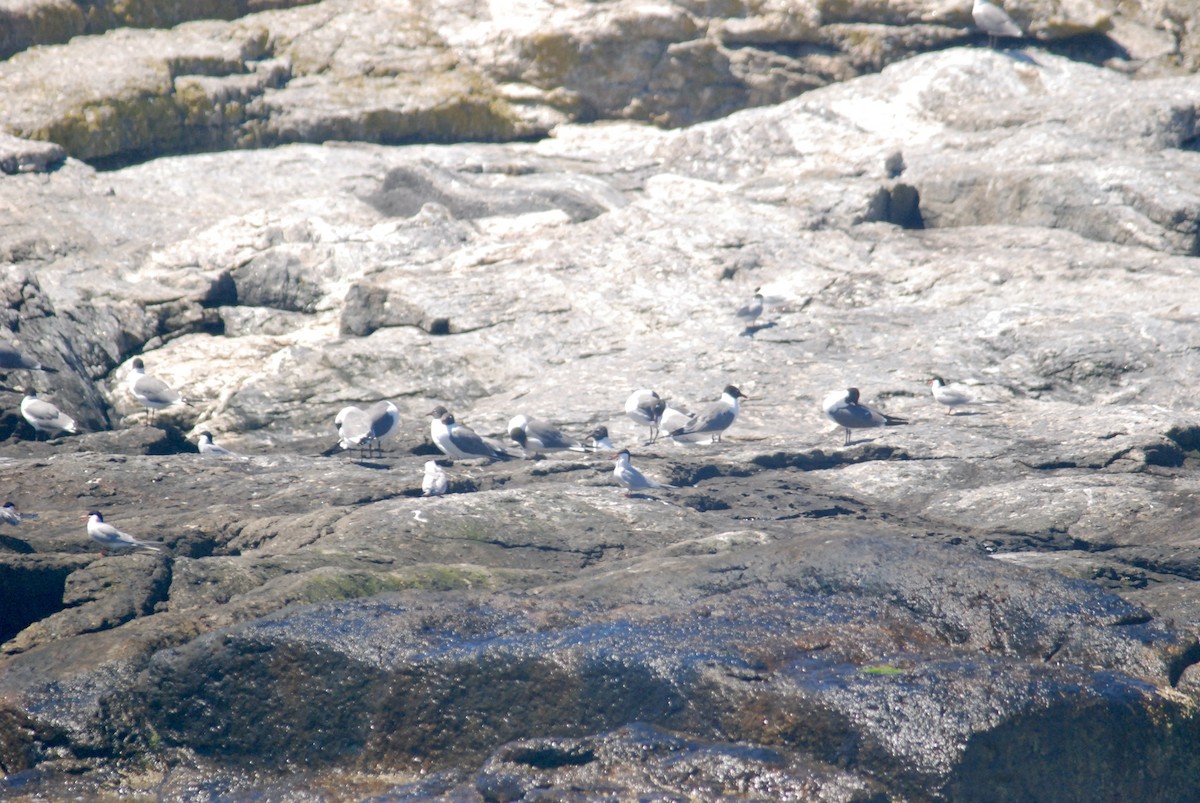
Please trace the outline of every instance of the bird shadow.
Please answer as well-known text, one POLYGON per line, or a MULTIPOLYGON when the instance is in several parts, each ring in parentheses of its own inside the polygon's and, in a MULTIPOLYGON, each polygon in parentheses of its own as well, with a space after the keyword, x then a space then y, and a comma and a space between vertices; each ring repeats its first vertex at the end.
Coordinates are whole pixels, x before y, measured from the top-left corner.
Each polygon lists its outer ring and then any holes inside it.
POLYGON ((774 321, 773 321, 762 324, 758 324, 745 327, 739 336, 746 337, 752 337, 758 332, 776 327, 777 323, 774 321))

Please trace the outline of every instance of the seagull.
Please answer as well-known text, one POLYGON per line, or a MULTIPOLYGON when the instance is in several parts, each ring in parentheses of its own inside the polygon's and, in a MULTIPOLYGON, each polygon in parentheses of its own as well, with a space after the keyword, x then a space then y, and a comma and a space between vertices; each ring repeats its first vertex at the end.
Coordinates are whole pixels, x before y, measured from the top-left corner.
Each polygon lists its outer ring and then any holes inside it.
POLYGON ((690 422, 669 432, 673 440, 688 442, 697 442, 706 434, 711 435, 711 442, 720 442, 722 433, 734 423, 739 411, 739 398, 749 398, 734 386, 728 384, 724 389, 720 400, 709 405, 696 414, 690 422))
POLYGON ((54 404, 38 399, 36 391, 32 388, 26 388, 26 395, 20 404, 20 410, 23 417, 35 430, 35 441, 43 431, 55 434, 64 431, 77 434, 77 428, 74 420, 60 411, 54 404))
POLYGON ((763 296, 759 288, 756 288, 752 300, 738 309, 735 314, 737 318, 744 322, 746 328, 750 329, 762 313, 763 309, 763 296))
POLYGON ((104 521, 102 514, 97 511, 93 511, 86 515, 88 536, 101 545, 101 553, 105 555, 105 550, 139 547, 156 551, 160 551, 160 547, 141 540, 121 531, 104 521))
POLYGON ((948 415, 954 415, 954 408, 972 403, 974 399, 968 390, 960 384, 946 385, 942 378, 935 376, 929 382, 934 399, 939 403, 946 406, 948 415))
POLYGON ((395 404, 389 400, 382 400, 374 404, 365 411, 366 415, 370 421, 370 443, 378 450, 381 457, 383 450, 383 441, 393 434, 399 421, 399 412, 395 404))
POLYGON ((359 449, 361 458, 364 450, 370 442, 372 437, 372 422, 367 413, 355 406, 350 405, 341 409, 335 418, 335 426, 338 430, 339 438, 338 446, 345 451, 354 448, 359 449))
POLYGON ((221 457, 229 457, 241 460, 248 460, 249 458, 243 455, 238 454, 218 445, 213 442, 211 433, 207 431, 199 433, 197 446, 201 455, 221 457))
POLYGON ((137 357, 132 362, 132 369, 127 379, 127 387, 132 396, 149 410, 149 423, 153 422, 155 412, 178 403, 194 406, 178 392, 156 377, 146 375, 143 358, 137 357))
POLYGON ((23 513, 18 510, 12 502, 6 502, 0 510, 0 523, 5 523, 18 527, 23 519, 33 519, 39 516, 33 513, 23 513))
POLYGON ((825 414, 846 431, 845 446, 850 445, 851 429, 858 428, 867 428, 907 424, 907 420, 882 414, 867 407, 859 402, 860 394, 858 388, 850 388, 845 391, 836 391, 826 396, 823 403, 825 414))
POLYGON ((667 405, 663 411, 660 427, 668 432, 685 426, 695 418, 695 414, 688 411, 682 407, 678 407, 667 405))
POLYGON ((57 373, 56 369, 46 367, 35 360, 31 360, 11 346, 0 345, 0 370, 39 370, 52 373, 57 373))
POLYGON ((444 495, 448 492, 449 485, 446 473, 435 461, 429 460, 424 463, 424 474, 422 482, 422 496, 427 497, 444 495))
POLYGON ((667 404, 654 390, 644 388, 635 391, 627 398, 624 408, 626 415, 636 423, 648 426, 650 430, 650 438, 648 442, 652 443, 657 439, 662 417, 667 404))
POLYGON ((1022 31, 1003 9, 988 0, 974 0, 972 14, 975 24, 983 31, 988 34, 990 46, 994 48, 998 37, 1023 37, 1022 31))
MULTIPOLYGON (((612 458, 616 463, 613 474, 617 481, 630 492, 640 491, 650 489, 671 489, 677 486, 663 484, 648 478, 630 464, 630 451, 622 450, 612 458)), ((632 493, 626 493, 627 498, 632 493)))
POLYGON ((580 452, 588 451, 587 447, 578 441, 563 434, 560 430, 545 422, 521 414, 512 418, 507 426, 510 438, 525 450, 533 453, 568 450, 580 452))
POLYGON ((589 434, 588 439, 591 443, 593 449, 597 450, 612 451, 615 449, 609 438, 609 433, 606 426, 599 426, 589 434))
POLYGON ((468 427, 457 423, 453 415, 440 405, 429 413, 433 418, 431 425, 431 438, 438 449, 451 458, 460 459, 485 458, 496 460, 506 460, 513 457, 500 447, 485 440, 468 427))

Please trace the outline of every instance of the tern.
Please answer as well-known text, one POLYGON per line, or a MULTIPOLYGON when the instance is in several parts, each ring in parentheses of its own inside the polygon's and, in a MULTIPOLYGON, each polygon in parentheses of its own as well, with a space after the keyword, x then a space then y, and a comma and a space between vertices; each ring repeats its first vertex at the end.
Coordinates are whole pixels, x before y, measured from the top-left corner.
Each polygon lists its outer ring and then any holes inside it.
POLYGON ((616 462, 613 473, 617 481, 630 492, 625 495, 630 497, 633 492, 654 489, 672 489, 677 486, 660 483, 647 477, 630 464, 630 451, 622 450, 612 458, 616 462))
POLYGON ((148 423, 153 423, 156 411, 164 409, 178 403, 194 406, 178 392, 156 377, 145 374, 145 367, 143 359, 137 356, 132 362, 131 371, 127 379, 127 386, 131 395, 149 411, 148 423))
POLYGON ((972 11, 972 16, 977 26, 989 36, 989 45, 994 48, 998 37, 1019 37, 1023 35, 1022 31, 1003 9, 988 0, 974 0, 972 11))
POLYGON ((702 439, 704 435, 711 435, 711 442, 719 442, 723 432, 734 423, 739 412, 739 399, 748 397, 733 385, 726 385, 720 399, 702 409, 685 425, 670 431, 670 436, 674 441, 695 442, 702 439))
POLYGON ((5 523, 14 526, 19 526, 22 520, 38 518, 37 514, 31 513, 23 513, 17 509, 13 502, 6 502, 0 510, 0 523, 5 523))
POLYGON ((226 457, 242 460, 248 460, 249 458, 231 451, 213 442, 213 438, 210 432, 206 431, 199 432, 197 446, 200 454, 205 456, 226 457))
POLYGON ((498 446, 482 438, 469 427, 457 423, 453 415, 441 406, 437 406, 428 415, 433 417, 431 424, 431 438, 438 449, 451 458, 462 459, 485 458, 495 460, 504 460, 511 459, 511 455, 498 446))
POLYGON ((75 421, 70 417, 60 411, 54 404, 39 399, 36 391, 32 388, 26 388, 24 397, 20 405, 20 411, 23 417, 35 431, 35 440, 39 439, 41 431, 50 433, 50 437, 64 431, 75 434, 78 430, 75 421))
POLYGON ((964 386, 957 384, 947 385, 941 377, 934 376, 929 382, 933 397, 938 403, 946 406, 948 415, 955 415, 954 408, 975 402, 974 398, 964 386))
POLYGON ((867 428, 907 424, 908 420, 883 414, 873 410, 860 403, 860 391, 856 388, 850 388, 844 391, 836 391, 826 396, 823 405, 825 413, 831 420, 846 430, 845 445, 850 445, 851 430, 857 428, 867 428))
POLYGON ((119 549, 139 547, 156 551, 161 551, 159 546, 138 539, 117 529, 104 521, 102 514, 97 511, 92 511, 86 517, 88 535, 101 546, 101 553, 104 554, 107 549, 119 549))
POLYGON ((427 497, 444 495, 448 492, 449 485, 446 473, 435 461, 429 460, 424 463, 424 474, 422 482, 422 496, 427 497))
POLYGON ((756 288, 754 295, 749 303, 745 304, 736 311, 736 317, 743 322, 747 329, 751 329, 763 311, 764 302, 760 288, 756 288))
POLYGON ((649 444, 657 439, 666 403, 656 392, 650 389, 643 388, 635 391, 627 398, 624 408, 626 415, 637 424, 648 426, 650 430, 649 444))

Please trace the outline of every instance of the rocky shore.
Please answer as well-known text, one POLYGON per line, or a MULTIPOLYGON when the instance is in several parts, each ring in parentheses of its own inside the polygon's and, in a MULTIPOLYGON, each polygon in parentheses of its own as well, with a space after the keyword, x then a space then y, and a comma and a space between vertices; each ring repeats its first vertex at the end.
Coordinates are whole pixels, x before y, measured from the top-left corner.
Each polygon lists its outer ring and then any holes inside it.
POLYGON ((0 11, 0 178, 0 341, 52 370, 5 370, 0 391, 0 496, 35 517, 0 527, 0 790, 2 799, 651 800, 1186 800, 1200 796, 1200 589, 1196 297, 1200 287, 1200 135, 1195 22, 1184 4, 1010 3, 1028 37, 993 50, 971 25, 969 4, 749 4, 722 15, 701 4, 535 4, 495 15, 476 4, 245 3, 115 5, 28 1, 0 11), (641 471, 676 488, 625 496, 607 450, 495 461, 443 459, 451 492, 421 497, 434 405, 518 454, 505 429, 517 413, 544 419, 580 440, 601 424, 641 471), (621 409, 637 387, 695 411, 732 383, 749 397, 720 443, 653 442, 621 409), (381 457, 336 450, 338 410, 384 399, 401 411, 381 457), (822 413, 822 399, 845 387, 907 425, 842 433, 822 413), (190 401, 149 415, 125 387, 135 358, 190 401), (73 418, 80 432, 37 438, 19 411, 26 386, 73 418), (82 520, 91 511, 160 549, 101 553, 82 520), (974 402, 948 412, 929 392, 934 375, 964 385, 974 402), (248 460, 197 454, 201 430, 248 460), (759 291, 765 311, 749 326, 734 313, 759 291))

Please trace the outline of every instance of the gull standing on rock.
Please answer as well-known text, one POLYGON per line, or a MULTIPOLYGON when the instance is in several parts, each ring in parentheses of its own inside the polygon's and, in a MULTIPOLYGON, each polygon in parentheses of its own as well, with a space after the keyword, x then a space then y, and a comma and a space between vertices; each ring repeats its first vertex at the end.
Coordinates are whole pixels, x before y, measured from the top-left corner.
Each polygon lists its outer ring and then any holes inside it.
POLYGON ((929 382, 933 397, 937 402, 945 406, 947 415, 955 415, 954 408, 973 403, 974 399, 964 386, 957 384, 947 385, 941 377, 934 376, 929 382))
MULTIPOLYGON (((372 421, 366 412, 352 405, 342 408, 335 418, 335 424, 339 437, 338 447, 343 450, 359 449, 361 459, 365 449, 370 442, 372 435, 372 421)), ((327 454, 337 450, 331 449, 327 454)))
POLYGON ((135 399, 149 410, 149 423, 153 423, 156 411, 181 403, 190 406, 194 406, 178 392, 156 377, 145 374, 145 367, 143 359, 137 356, 132 362, 131 371, 127 378, 128 390, 135 399))
POLYGON ((92 511, 86 517, 88 535, 101 546, 101 553, 105 554, 106 549, 119 549, 139 547, 156 551, 160 551, 160 547, 138 539, 117 529, 104 521, 102 514, 97 511, 92 511))
POLYGON ((399 411, 391 400, 382 400, 374 404, 366 410, 366 414, 370 421, 370 441, 382 457, 384 440, 395 432, 399 419, 399 411))
POLYGON ((622 450, 612 458, 616 463, 613 473, 617 481, 630 492, 625 494, 628 498, 633 492, 651 489, 671 489, 677 487, 657 482, 648 478, 637 469, 632 466, 630 462, 631 457, 629 450, 622 450))
POLYGON ((21 403, 20 410, 23 417, 35 431, 35 441, 39 438, 42 431, 51 433, 50 437, 64 431, 74 434, 78 431, 74 420, 60 411, 54 404, 38 399, 36 390, 26 387, 26 394, 21 403))
POLYGON ((823 402, 825 414, 834 422, 845 429, 845 445, 850 446, 851 430, 857 428, 868 428, 907 424, 908 420, 883 414, 873 410, 860 403, 860 391, 853 387, 843 391, 836 391, 828 395, 823 402))
POLYGON ((734 423, 739 412, 739 399, 750 399, 735 386, 727 385, 724 389, 720 400, 709 405, 701 410, 685 425, 669 432, 670 437, 675 441, 695 442, 707 435, 711 435, 711 442, 719 442, 724 431, 734 423))
POLYGON ((241 460, 248 460, 249 458, 231 451, 214 443, 211 433, 207 431, 199 433, 197 445, 199 453, 206 456, 225 457, 233 458, 241 460))
POLYGON ((976 25, 983 31, 988 34, 990 46, 994 48, 998 37, 1019 37, 1023 35, 1022 31, 1003 9, 988 0, 974 0, 972 15, 976 25))
POLYGON ((424 474, 422 484, 422 496, 426 497, 439 496, 447 493, 449 485, 446 473, 434 460, 428 460, 424 465, 424 474))
POLYGON ((20 512, 12 502, 6 502, 0 510, 0 523, 6 523, 15 526, 19 526, 22 520, 38 518, 37 514, 20 512))
POLYGON ((628 397, 625 403, 624 410, 627 416, 636 423, 648 426, 650 430, 650 434, 648 443, 652 443, 657 439, 666 403, 656 392, 650 389, 644 388, 635 391, 628 397))
POLYGON ((504 460, 511 459, 511 455, 498 446, 488 442, 468 427, 457 423, 452 415, 443 407, 439 405, 427 414, 433 417, 431 424, 431 438, 438 449, 451 458, 462 459, 485 458, 495 460, 504 460))

